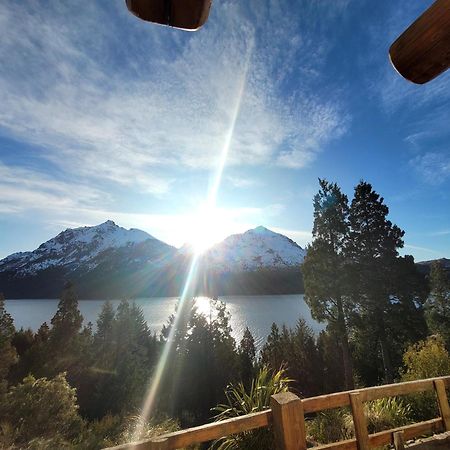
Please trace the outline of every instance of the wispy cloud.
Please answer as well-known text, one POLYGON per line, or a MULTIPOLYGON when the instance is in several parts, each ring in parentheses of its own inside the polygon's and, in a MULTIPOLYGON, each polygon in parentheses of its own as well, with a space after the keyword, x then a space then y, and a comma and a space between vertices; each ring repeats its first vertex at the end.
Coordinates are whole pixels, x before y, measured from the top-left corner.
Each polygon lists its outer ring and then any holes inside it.
POLYGON ((245 188, 253 187, 262 185, 262 181, 255 178, 251 178, 247 176, 243 176, 227 175, 225 178, 224 183, 228 184, 238 189, 245 188))
MULTIPOLYGON (((234 1, 216 2, 209 25, 196 34, 188 34, 140 23, 116 4, 91 3, 82 8, 54 3, 43 6, 35 2, 5 3, 0 4, 0 24, 4 31, 0 45, 0 125, 5 133, 41 147, 39 154, 64 170, 93 179, 101 179, 157 194, 167 192, 179 168, 207 169, 215 165, 224 141, 239 83, 239 78, 244 72, 245 55, 251 53, 244 96, 233 139, 228 163, 253 165, 274 162, 283 166, 297 168, 307 165, 330 139, 340 136, 346 129, 346 119, 339 102, 320 97, 304 83, 296 88, 291 103, 281 93, 284 82, 295 75, 292 62, 312 48, 313 31, 315 52, 294 70, 307 70, 320 61, 327 48, 326 32, 320 34, 306 27, 301 35, 297 24, 285 14, 285 8, 276 2, 267 2, 268 16, 263 16, 260 2, 243 6, 234 1), (275 34, 266 30, 269 16, 277 25, 275 34)), ((332 11, 344 8, 347 2, 337 2, 332 11)))
POLYGON ((448 154, 433 152, 426 152, 411 159, 410 164, 417 173, 428 183, 434 185, 438 185, 444 182, 450 178, 450 157, 448 154))
POLYGON ((109 194, 89 186, 74 182, 56 180, 45 174, 27 168, 15 166, 8 166, 0 162, 0 210, 6 213, 14 214, 36 210, 56 213, 68 209, 75 209, 82 206, 87 207, 93 207, 101 201, 106 205, 111 199, 109 194))

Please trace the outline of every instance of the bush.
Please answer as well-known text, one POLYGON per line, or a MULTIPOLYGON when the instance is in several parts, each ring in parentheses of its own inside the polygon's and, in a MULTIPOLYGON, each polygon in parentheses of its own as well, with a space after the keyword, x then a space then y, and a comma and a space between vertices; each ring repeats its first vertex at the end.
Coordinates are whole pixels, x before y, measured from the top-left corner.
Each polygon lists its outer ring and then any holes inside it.
MULTIPOLYGON (((450 356, 445 347, 444 341, 439 335, 435 335, 408 348, 403 357, 404 369, 401 377, 402 381, 409 381, 441 376, 450 375, 450 356)), ((413 418, 416 420, 424 420, 438 416, 439 412, 434 392, 429 391, 423 393, 411 395, 407 397, 412 409, 413 418)))
POLYGON ((320 412, 312 419, 307 421, 306 424, 307 434, 310 440, 319 444, 326 444, 352 438, 352 418, 351 414, 347 408, 337 408, 320 412), (351 423, 349 425, 349 419, 351 423))
POLYGON ((80 432, 83 423, 78 413, 78 406, 76 402, 76 391, 66 382, 65 373, 61 373, 51 380, 44 378, 35 379, 32 375, 24 378, 23 382, 11 388, 5 397, 3 403, 0 407, 3 421, 1 440, 5 440, 8 432, 10 441, 23 448, 31 444, 35 448, 45 448, 45 441, 50 440, 54 442, 58 441, 57 447, 60 446, 59 442, 70 440, 80 432))

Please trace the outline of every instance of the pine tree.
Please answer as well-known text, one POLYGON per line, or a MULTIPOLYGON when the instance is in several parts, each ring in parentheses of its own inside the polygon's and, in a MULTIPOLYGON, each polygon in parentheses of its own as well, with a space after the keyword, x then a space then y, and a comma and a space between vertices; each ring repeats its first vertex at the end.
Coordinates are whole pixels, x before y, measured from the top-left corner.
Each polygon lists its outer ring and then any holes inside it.
POLYGON ((78 307, 78 299, 73 286, 69 281, 65 286, 58 304, 58 308, 54 316, 51 320, 52 327, 50 333, 50 344, 53 350, 57 352, 62 352, 67 351, 67 347, 71 345, 78 336, 81 331, 83 320, 83 318, 78 307))
POLYGON ((348 315, 352 308, 351 298, 347 295, 346 260, 345 251, 349 233, 348 213, 349 215, 348 199, 336 184, 319 179, 320 189, 314 198, 314 211, 313 242, 307 249, 307 253, 302 268, 305 291, 305 300, 310 307, 313 318, 321 322, 325 322, 333 328, 339 341, 344 369, 345 388, 349 389, 353 388, 353 379, 351 353, 349 348, 348 327, 348 315))
POLYGON ((256 353, 255 342, 253 337, 248 327, 246 327, 241 341, 239 345, 238 352, 239 356, 240 376, 241 380, 245 386, 249 386, 249 384, 255 375, 255 369, 256 353))
POLYGON ((352 265, 350 283, 352 293, 359 309, 360 315, 365 319, 360 326, 373 328, 373 336, 379 344, 383 363, 385 381, 392 382, 394 372, 391 351, 386 333, 386 318, 391 306, 391 297, 395 290, 392 279, 397 269, 398 249, 403 247, 403 241, 404 231, 387 219, 389 209, 384 203, 384 199, 377 194, 369 183, 362 181, 355 187, 354 197, 350 208, 349 221, 351 229, 346 251, 352 265))

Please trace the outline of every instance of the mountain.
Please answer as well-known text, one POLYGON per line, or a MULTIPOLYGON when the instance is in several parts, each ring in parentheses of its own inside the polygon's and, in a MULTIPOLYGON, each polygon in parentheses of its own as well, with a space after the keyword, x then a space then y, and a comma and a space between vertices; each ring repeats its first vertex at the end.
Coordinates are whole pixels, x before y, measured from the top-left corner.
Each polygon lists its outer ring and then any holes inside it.
POLYGON ((127 230, 118 226, 112 221, 107 221, 97 226, 68 229, 60 233, 55 237, 42 244, 35 251, 15 253, 0 261, 0 272, 9 271, 14 271, 17 276, 34 275, 43 270, 54 267, 66 268, 68 273, 80 270, 89 272, 113 257, 115 253, 121 253, 122 263, 141 262, 150 262, 156 264, 163 262, 165 256, 170 253, 171 247, 164 243, 159 241, 143 231, 136 229, 127 230))
POLYGON ((300 266, 303 261, 306 252, 300 246, 290 239, 282 234, 276 233, 262 226, 259 226, 244 233, 232 235, 227 238, 207 251, 203 258, 209 268, 221 272, 252 271, 262 269, 285 269, 300 266))
MULTIPOLYGON (((124 229, 110 220, 96 226, 67 229, 41 245, 34 251, 15 253, 0 261, 0 290, 8 298, 56 298, 67 280, 74 282, 81 298, 109 298, 178 295, 185 280, 192 254, 187 246, 177 249, 138 229, 124 229)), ((232 235, 206 252, 200 259, 198 292, 209 295, 238 294, 293 293, 302 290, 299 267, 305 257, 305 251, 289 238, 261 226, 241 234, 232 235)))
POLYGON ((418 262, 417 264, 416 264, 420 272, 426 275, 429 275, 431 268, 432 264, 436 262, 438 262, 446 271, 449 277, 450 277, 450 259, 446 258, 441 258, 439 259, 431 260, 418 262))
POLYGON ((127 230, 109 221, 96 226, 68 229, 42 244, 35 251, 15 253, 0 261, 0 290, 10 297, 27 297, 31 298, 56 296, 68 278, 77 284, 80 295, 94 296, 117 293, 119 297, 127 292, 131 295, 135 293, 133 277, 147 278, 148 274, 162 272, 177 254, 177 249, 138 229, 127 230))

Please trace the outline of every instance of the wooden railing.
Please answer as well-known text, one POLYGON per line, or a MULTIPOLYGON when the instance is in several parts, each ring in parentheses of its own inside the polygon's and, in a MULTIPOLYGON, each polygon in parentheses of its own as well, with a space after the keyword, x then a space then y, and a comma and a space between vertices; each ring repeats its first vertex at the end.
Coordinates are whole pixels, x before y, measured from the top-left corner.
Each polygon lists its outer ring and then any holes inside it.
POLYGON ((433 434, 450 430, 450 408, 445 388, 450 388, 450 376, 401 383, 372 387, 302 399, 289 392, 272 395, 270 409, 264 411, 170 433, 148 440, 117 446, 109 450, 169 450, 182 448, 191 445, 214 440, 229 435, 236 434, 271 425, 274 431, 276 445, 281 450, 306 450, 305 414, 341 407, 350 406, 352 413, 356 438, 315 447, 314 450, 366 450, 389 444, 394 445, 397 450, 404 449, 404 441, 426 434, 433 434), (435 390, 440 412, 440 417, 369 435, 363 404, 365 402, 382 398, 422 392, 435 390))

